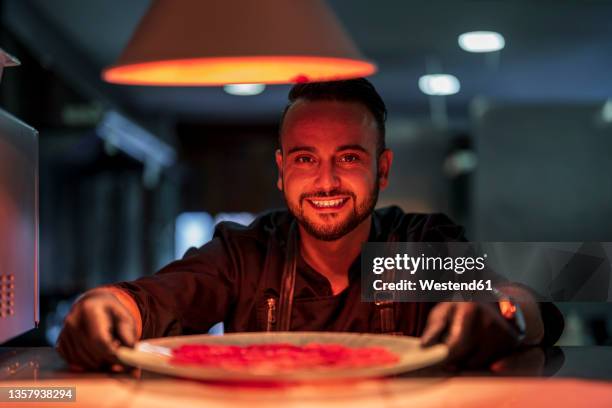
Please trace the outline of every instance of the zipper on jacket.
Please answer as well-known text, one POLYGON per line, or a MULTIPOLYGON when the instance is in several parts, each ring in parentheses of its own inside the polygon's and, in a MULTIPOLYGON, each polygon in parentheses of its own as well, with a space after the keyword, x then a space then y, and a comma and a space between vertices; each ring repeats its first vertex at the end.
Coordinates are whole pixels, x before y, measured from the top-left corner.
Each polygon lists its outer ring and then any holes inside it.
POLYGON ((270 297, 266 299, 267 314, 266 315, 266 331, 269 332, 273 331, 276 321, 276 300, 274 297, 270 297))

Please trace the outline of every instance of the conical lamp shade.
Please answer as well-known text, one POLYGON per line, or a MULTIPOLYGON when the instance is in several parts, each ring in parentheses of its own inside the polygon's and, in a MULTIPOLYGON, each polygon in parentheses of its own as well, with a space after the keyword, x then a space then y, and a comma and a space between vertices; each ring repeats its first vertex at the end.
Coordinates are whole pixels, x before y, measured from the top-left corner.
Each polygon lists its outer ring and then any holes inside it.
POLYGON ((107 68, 102 76, 108 82, 124 84, 182 86, 213 85, 248 83, 260 83, 275 84, 337 80, 370 75, 376 71, 376 65, 364 59, 330 10, 320 0, 156 0, 144 17, 116 65, 107 68))

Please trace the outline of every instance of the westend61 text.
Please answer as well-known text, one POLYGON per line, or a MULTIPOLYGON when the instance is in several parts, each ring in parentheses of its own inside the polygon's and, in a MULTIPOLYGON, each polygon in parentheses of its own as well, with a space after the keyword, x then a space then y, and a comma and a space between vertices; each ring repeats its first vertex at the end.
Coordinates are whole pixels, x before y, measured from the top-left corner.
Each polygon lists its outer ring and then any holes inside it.
POLYGON ((417 282, 406 280, 401 280, 397 282, 384 282, 381 280, 375 280, 373 283, 374 290, 383 291, 414 291, 416 290, 427 291, 492 291, 493 289, 491 280, 474 280, 467 282, 455 282, 451 281, 443 282, 438 282, 434 280, 428 280, 420 279, 417 286, 417 282))

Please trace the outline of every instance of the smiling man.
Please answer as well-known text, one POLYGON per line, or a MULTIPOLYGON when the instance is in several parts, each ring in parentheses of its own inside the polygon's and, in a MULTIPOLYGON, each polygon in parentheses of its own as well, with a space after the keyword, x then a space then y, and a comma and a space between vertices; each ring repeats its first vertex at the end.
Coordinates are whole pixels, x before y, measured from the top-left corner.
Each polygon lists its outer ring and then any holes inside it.
POLYGON ((227 332, 293 330, 389 333, 421 336, 424 346, 440 342, 448 343, 451 362, 481 365, 522 345, 552 344, 561 334, 562 320, 554 305, 535 303, 523 288, 509 286, 502 289, 508 295, 521 295, 519 303, 478 303, 369 303, 361 301, 360 278, 360 251, 364 242, 409 241, 437 242, 464 241, 463 229, 441 214, 407 214, 397 207, 374 210, 379 192, 388 186, 393 154, 385 145, 385 105, 373 86, 366 79, 295 85, 280 124, 279 148, 275 155, 279 175, 277 184, 285 199, 289 211, 274 211, 261 215, 248 228, 225 222, 218 226, 212 241, 198 249, 190 250, 182 260, 172 263, 154 275, 89 291, 76 302, 66 319, 57 347, 61 355, 70 363, 89 369, 100 369, 117 362, 114 353, 119 344, 132 345, 137 339, 182 334, 205 333, 217 322, 223 321, 227 332))
MULTIPOLYGON (((276 160, 279 171, 278 188, 283 192, 289 211, 297 220, 301 241, 301 253, 306 263, 329 280, 334 294, 344 289, 348 283, 348 271, 351 264, 359 255, 362 243, 367 241, 371 230, 372 214, 378 198, 379 190, 387 187, 389 170, 393 159, 392 151, 385 149, 384 134, 385 106, 367 82, 362 83, 364 103, 351 99, 340 92, 336 96, 332 91, 334 84, 317 84, 296 86, 290 95, 291 104, 286 109, 282 119, 279 142, 281 147, 276 153, 276 160)), ((338 83, 338 92, 347 83, 338 83)))

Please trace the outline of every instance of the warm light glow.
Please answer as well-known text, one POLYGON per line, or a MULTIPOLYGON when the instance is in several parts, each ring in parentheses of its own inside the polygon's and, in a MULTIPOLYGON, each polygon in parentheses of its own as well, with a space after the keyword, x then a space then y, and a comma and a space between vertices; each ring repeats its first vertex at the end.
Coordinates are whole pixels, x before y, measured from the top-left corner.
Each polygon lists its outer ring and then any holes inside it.
POLYGON ((473 32, 468 32, 460 35, 458 39, 459 46, 465 51, 477 53, 498 51, 504 48, 505 44, 504 38, 500 33, 489 31, 475 31, 473 32))
POLYGON ((229 84, 224 86, 224 91, 230 95, 241 96, 252 96, 260 94, 265 90, 265 84, 229 84))
POLYGON ((104 71, 103 77, 106 81, 121 84, 144 85, 187 86, 216 86, 230 84, 249 84, 253 83, 274 84, 283 84, 305 82, 314 82, 346 79, 371 75, 376 71, 376 66, 370 62, 361 60, 320 57, 298 56, 293 57, 283 56, 271 57, 232 57, 173 60, 116 66, 110 68, 104 71))
POLYGON ((511 302, 507 300, 500 300, 499 302, 499 306, 501 314, 507 319, 511 319, 515 317, 516 311, 516 306, 511 302))
POLYGON ((458 93, 460 89, 460 85, 459 81, 455 76, 446 74, 434 74, 432 75, 425 75, 419 78, 418 85, 420 90, 427 95, 450 95, 458 93))

